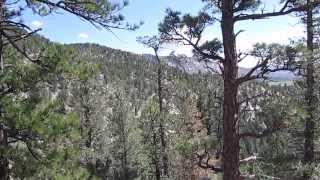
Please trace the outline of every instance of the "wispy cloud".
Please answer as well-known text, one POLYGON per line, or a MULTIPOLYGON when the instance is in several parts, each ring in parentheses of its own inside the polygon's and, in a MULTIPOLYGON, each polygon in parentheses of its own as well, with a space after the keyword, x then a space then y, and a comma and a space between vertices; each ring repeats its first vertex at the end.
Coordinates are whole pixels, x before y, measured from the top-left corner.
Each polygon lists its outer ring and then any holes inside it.
POLYGON ((78 34, 78 38, 82 39, 86 39, 90 37, 89 36, 87 33, 82 32, 78 34))
POLYGON ((44 25, 43 24, 41 21, 35 20, 33 21, 31 22, 33 23, 31 23, 34 28, 40 28, 44 25))

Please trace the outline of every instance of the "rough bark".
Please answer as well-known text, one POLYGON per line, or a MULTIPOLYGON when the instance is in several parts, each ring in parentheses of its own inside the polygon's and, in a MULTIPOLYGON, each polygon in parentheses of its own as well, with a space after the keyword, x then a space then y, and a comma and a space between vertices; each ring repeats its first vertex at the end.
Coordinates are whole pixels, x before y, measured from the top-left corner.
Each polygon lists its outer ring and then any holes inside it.
MULTIPOLYGON (((0 180, 4 180, 8 179, 9 175, 8 170, 9 163, 7 158, 5 154, 4 154, 7 148, 8 144, 8 134, 6 129, 5 129, 3 125, 0 125, 0 167, 0 180)), ((2 23, 0 23, 0 56, 1 72, 3 72, 3 38, 2 23)), ((5 0, 1 0, 0 3, 0 22, 2 22, 4 17, 4 6, 5 0)))
POLYGON ((237 99, 238 91, 238 85, 236 82, 238 72, 237 59, 236 46, 234 30, 233 2, 234 1, 224 0, 222 4, 222 20, 221 24, 223 40, 225 59, 223 63, 224 67, 224 91, 223 114, 223 138, 224 142, 223 147, 223 169, 224 173, 223 178, 225 180, 240 180, 239 163, 240 165, 239 154, 240 149, 239 142, 239 136, 238 115, 239 111, 237 99))
POLYGON ((161 155, 160 153, 161 159, 161 175, 164 176, 168 176, 168 157, 166 151, 166 141, 164 125, 164 121, 163 116, 164 112, 163 103, 163 94, 162 75, 162 67, 160 59, 157 52, 157 49, 155 49, 155 53, 158 63, 157 77, 158 93, 158 101, 160 116, 159 133, 160 137, 161 149, 161 155))
POLYGON ((8 179, 9 175, 8 171, 8 167, 9 163, 7 158, 5 154, 4 154, 6 149, 8 145, 8 135, 6 130, 2 124, 0 127, 0 148, 1 152, 0 157, 0 180, 4 180, 8 179))
POLYGON ((153 148, 154 146, 153 161, 152 159, 154 166, 155 169, 154 170, 156 180, 160 180, 161 178, 161 173, 159 165, 159 159, 157 153, 157 135, 154 130, 154 128, 152 128, 153 130, 153 148))
MULTIPOLYGON (((306 77, 306 90, 305 94, 306 108, 307 116, 305 122, 305 127, 304 134, 305 138, 304 147, 304 161, 307 165, 308 164, 312 163, 314 159, 314 131, 315 129, 314 114, 316 102, 316 98, 314 90, 315 89, 314 66, 314 61, 313 63, 314 58, 313 53, 314 48, 313 41, 314 37, 313 20, 313 7, 309 7, 307 11, 307 46, 308 52, 309 54, 307 58, 306 77)), ((308 175, 304 173, 304 179, 309 179, 308 175)), ((307 3, 310 4, 310 0, 308 0, 307 3)))

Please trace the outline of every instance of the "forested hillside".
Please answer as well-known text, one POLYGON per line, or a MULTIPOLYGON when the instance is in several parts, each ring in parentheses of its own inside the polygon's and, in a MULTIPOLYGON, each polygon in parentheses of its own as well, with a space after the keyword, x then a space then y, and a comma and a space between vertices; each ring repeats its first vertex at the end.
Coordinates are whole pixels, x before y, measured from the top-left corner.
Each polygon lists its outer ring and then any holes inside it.
MULTIPOLYGON (((157 69, 158 65, 142 56, 93 44, 73 44, 60 46, 72 54, 63 66, 68 67, 73 65, 72 72, 64 68, 65 74, 55 81, 47 91, 46 97, 52 97, 54 101, 62 102, 64 114, 73 113, 79 120, 79 125, 71 125, 79 135, 79 139, 72 144, 77 148, 76 153, 67 153, 62 161, 55 164, 42 167, 40 162, 22 169, 21 175, 13 174, 18 177, 42 177, 72 176, 79 173, 77 169, 71 170, 68 165, 64 171, 60 166, 65 161, 73 162, 86 171, 82 177, 104 179, 153 179, 157 174, 163 153, 165 153, 168 165, 169 176, 173 179, 197 179, 206 177, 219 178, 219 169, 221 169, 222 131, 222 83, 220 77, 209 72, 201 73, 193 73, 185 72, 180 68, 168 66, 166 62, 168 58, 163 58, 162 81, 163 113, 160 112, 158 102, 157 69), (166 144, 166 151, 161 151, 161 138, 165 138, 166 144), (43 174, 31 175, 24 172, 37 170, 43 174), (158 135, 160 124, 164 130, 164 137, 158 135), (56 166, 61 171, 58 176, 51 169, 56 166)), ((299 82, 292 85, 273 85, 268 81, 257 81, 243 85, 241 89, 241 117, 240 132, 251 133, 242 142, 243 149, 241 156, 243 160, 242 171, 256 175, 262 178, 270 176, 289 179, 299 175, 300 171, 296 169, 303 154, 302 141, 303 131, 301 131, 303 112, 299 106, 299 101, 302 97, 299 82), (255 136, 260 136, 257 140, 255 136)), ((42 131, 47 132, 48 128, 42 127, 42 131)), ((21 168, 13 166, 12 170, 21 168)), ((27 158, 26 163, 31 160, 27 158)))
MULTIPOLYGON (((157 170, 164 152, 167 159, 170 178, 175 179, 197 179, 207 177, 218 177, 216 170, 221 169, 222 131, 222 82, 220 77, 211 73, 188 73, 179 68, 167 67, 166 58, 162 58, 163 64, 162 81, 163 113, 160 112, 157 97, 159 93, 157 83, 157 64, 142 56, 91 44, 78 44, 70 46, 86 60, 97 68, 92 78, 84 81, 76 82, 79 87, 72 90, 78 100, 74 100, 75 104, 70 103, 80 115, 81 120, 89 130, 88 134, 85 134, 87 150, 92 152, 84 157, 90 157, 90 166, 95 167, 93 171, 96 175, 105 179, 127 179, 134 178, 151 179, 156 176, 157 170), (161 153, 161 138, 166 138, 166 150, 161 153), (165 132, 163 137, 157 133, 162 123, 165 132)), ((257 175, 262 178, 270 176, 285 178, 289 179, 298 176, 300 172, 296 169, 303 154, 303 148, 301 148, 303 133, 301 129, 303 112, 299 107, 299 100, 303 97, 298 81, 293 85, 271 85, 270 81, 256 81, 244 85, 241 89, 241 117, 240 132, 246 133, 250 132, 253 136, 242 140, 243 151, 241 155, 244 162, 242 166, 244 172, 257 175)))
MULTIPOLYGON (((320 180, 320 152, 319 107, 320 85, 319 36, 319 0, 281 0, 270 10, 271 1, 217 0, 203 0, 199 3, 204 7, 196 13, 184 13, 168 8, 158 26, 158 32, 135 38, 135 42, 153 53, 137 53, 115 49, 96 43, 69 43, 55 42, 40 34, 42 25, 38 20, 30 26, 24 21, 24 17, 29 18, 31 12, 38 17, 47 18, 60 14, 67 19, 72 15, 100 30, 105 30, 120 40, 115 30, 136 31, 144 24, 126 22, 121 12, 128 5, 127 1, 63 0, 59 1, 43 0, 1 0, 0 5, 0 180, 21 179, 69 180, 73 179, 132 180, 267 180, 271 179, 292 180, 320 180), (304 37, 276 43, 257 42, 248 50, 237 46, 244 29, 238 29, 237 23, 241 23, 241 28, 252 27, 260 20, 266 22, 275 17, 284 17, 283 24, 287 23, 289 15, 302 25, 304 37), (170 47, 181 48, 188 45, 193 56, 173 52, 160 56, 160 51, 170 47), (220 28, 222 34, 218 37, 208 37, 207 31, 214 27, 220 28), (251 66, 246 68, 240 66, 244 61, 251 66)), ((90 38, 87 33, 79 33, 78 38, 90 38)))
MULTIPOLYGON (((91 150, 90 161, 94 167, 96 175, 105 179, 128 179, 133 178, 152 179, 157 176, 157 171, 161 171, 161 159, 165 153, 170 179, 198 179, 206 177, 219 178, 219 171, 221 170, 222 130, 221 118, 222 114, 222 81, 219 76, 209 72, 191 73, 180 68, 168 66, 167 61, 175 57, 162 58, 162 84, 163 112, 160 112, 158 98, 159 93, 158 86, 157 64, 144 56, 138 55, 91 44, 69 45, 86 60, 97 68, 92 79, 81 81, 78 88, 73 90, 78 98, 72 106, 76 106, 82 122, 88 123, 89 132, 84 137, 89 139, 88 150, 91 150), (161 145, 162 137, 166 142, 165 151, 161 151, 161 145), (164 137, 159 134, 160 128, 164 128, 164 137), (99 162, 109 162, 106 164, 99 162)), ((273 85, 272 81, 259 81, 244 84, 240 90, 240 115, 241 121, 240 132, 247 136, 240 141, 243 147, 240 156, 242 160, 241 170, 249 174, 254 174, 261 179, 267 179, 273 177, 284 179, 293 179, 300 176, 303 171, 303 166, 299 163, 303 156, 303 123, 304 113, 300 106, 303 95, 301 80, 297 80, 294 84, 283 84, 273 85)))

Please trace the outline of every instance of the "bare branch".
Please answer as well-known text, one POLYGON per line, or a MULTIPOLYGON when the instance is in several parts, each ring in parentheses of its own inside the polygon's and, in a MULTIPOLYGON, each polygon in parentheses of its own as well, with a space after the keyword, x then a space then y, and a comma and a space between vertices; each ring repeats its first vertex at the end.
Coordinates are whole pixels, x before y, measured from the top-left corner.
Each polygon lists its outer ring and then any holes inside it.
POLYGON ((26 34, 18 35, 15 37, 10 36, 9 38, 8 36, 6 37, 8 40, 8 42, 4 42, 3 45, 4 46, 6 46, 12 43, 22 40, 24 40, 40 31, 41 31, 41 27, 40 29, 37 29, 31 32, 26 34), (10 42, 9 40, 10 38, 10 42))
POLYGON ((218 60, 219 62, 223 62, 224 60, 224 58, 220 56, 219 55, 206 53, 205 51, 201 50, 198 44, 200 40, 200 36, 196 41, 196 43, 193 43, 192 40, 191 40, 187 38, 183 35, 180 33, 175 29, 175 35, 179 37, 180 38, 176 38, 172 37, 171 39, 165 39, 170 41, 173 40, 179 41, 183 41, 184 45, 188 45, 192 46, 193 49, 197 52, 204 57, 209 58, 213 60, 218 60))
POLYGON ((205 169, 209 169, 216 172, 223 172, 223 169, 221 167, 217 167, 211 164, 209 164, 210 157, 207 153, 201 154, 195 153, 195 154, 198 159, 198 166, 201 168, 205 169), (206 158, 207 158, 206 161, 205 158, 206 158), (205 161, 204 163, 204 159, 205 161))
POLYGON ((282 130, 282 128, 278 127, 272 127, 274 128, 269 128, 259 133, 255 133, 251 132, 241 133, 239 134, 239 138, 249 138, 247 137, 254 138, 263 138, 268 136, 274 133, 282 130))
POLYGON ((28 150, 32 156, 33 157, 37 160, 40 161, 41 159, 33 150, 31 147, 30 143, 28 142, 24 143, 26 144, 28 150))
POLYGON ((240 176, 246 179, 253 179, 254 180, 258 178, 259 177, 261 177, 274 180, 280 180, 281 178, 271 176, 265 175, 255 175, 247 174, 243 174, 240 176))
POLYGON ((244 159, 240 160, 240 163, 246 163, 256 161, 257 159, 261 159, 261 157, 258 157, 254 155, 249 157, 248 157, 244 159))
POLYGON ((22 48, 18 46, 20 45, 17 45, 15 41, 12 39, 11 38, 8 34, 3 32, 3 36, 9 41, 10 45, 11 45, 21 54, 28 60, 33 63, 38 65, 47 70, 49 70, 49 68, 40 61, 39 58, 34 58, 30 57, 25 50, 21 49, 22 48))

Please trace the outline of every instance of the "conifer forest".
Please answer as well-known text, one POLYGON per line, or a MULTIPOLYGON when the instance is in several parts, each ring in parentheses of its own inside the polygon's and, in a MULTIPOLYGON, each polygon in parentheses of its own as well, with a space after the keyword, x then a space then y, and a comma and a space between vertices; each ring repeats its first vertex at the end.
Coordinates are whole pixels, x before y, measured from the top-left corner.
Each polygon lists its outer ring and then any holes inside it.
POLYGON ((118 0, 0 0, 0 180, 320 180, 320 0, 118 0), (79 33, 73 37, 71 33, 79 33))

